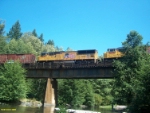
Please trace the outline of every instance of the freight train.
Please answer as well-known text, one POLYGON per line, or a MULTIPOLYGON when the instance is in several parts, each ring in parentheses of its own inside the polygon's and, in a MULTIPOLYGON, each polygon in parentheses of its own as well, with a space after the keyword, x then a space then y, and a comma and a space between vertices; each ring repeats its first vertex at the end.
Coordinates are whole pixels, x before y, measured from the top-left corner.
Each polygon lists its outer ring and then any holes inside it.
MULTIPOLYGON (((41 55, 36 58, 36 56, 32 54, 1 54, 0 57, 0 64, 2 64, 6 62, 11 60, 12 61, 19 60, 22 64, 27 65, 33 64, 38 65, 48 65, 46 66, 51 67, 53 65, 61 66, 69 64, 86 64, 84 65, 93 64, 98 64, 102 62, 108 62, 113 60, 114 59, 121 58, 123 55, 121 51, 122 48, 110 48, 112 49, 108 49, 107 52, 105 52, 103 56, 103 60, 102 61, 99 59, 97 50, 93 49, 94 50, 87 50, 69 51, 61 51, 55 52, 41 53, 41 55)), ((150 47, 146 50, 149 54, 150 52, 150 47)))
MULTIPOLYGON (((66 52, 62 51, 60 52, 56 52, 42 53, 41 56, 38 57, 37 61, 40 62, 45 62, 60 63, 76 63, 74 64, 83 63, 81 64, 88 63, 96 63, 96 64, 100 62, 100 59, 99 59, 97 50, 93 49, 94 50, 86 50, 70 51, 66 52)), ((121 53, 121 49, 123 48, 110 48, 112 49, 108 49, 107 52, 104 53, 103 58, 105 60, 110 60, 116 58, 120 58, 124 55, 121 53)))
MULTIPOLYGON (((32 54, 0 54, 0 64, 2 64, 6 62, 11 60, 11 62, 17 60, 23 64, 25 65, 34 64, 41 65, 45 64, 50 66, 53 65, 73 64, 97 64, 101 62, 101 60, 99 59, 97 50, 93 49, 91 50, 87 50, 69 51, 61 51, 55 52, 41 53, 41 55, 36 58, 36 56, 32 54)), ((106 60, 116 58, 122 57, 122 53, 120 52, 118 48, 117 49, 113 48, 114 49, 108 49, 106 53, 104 53, 104 59, 106 60)))

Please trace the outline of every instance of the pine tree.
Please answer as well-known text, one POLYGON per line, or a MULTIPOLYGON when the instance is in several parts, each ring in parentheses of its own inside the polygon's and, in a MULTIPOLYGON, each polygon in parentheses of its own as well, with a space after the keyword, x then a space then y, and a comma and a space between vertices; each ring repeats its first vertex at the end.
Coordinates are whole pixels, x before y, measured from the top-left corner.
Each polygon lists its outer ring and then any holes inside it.
POLYGON ((16 62, 12 63, 5 63, 3 67, 1 65, 0 70, 0 100, 5 101, 16 101, 26 97, 26 93, 27 89, 25 79, 25 69, 23 69, 20 63, 16 62))
POLYGON ((19 21, 17 21, 12 27, 7 35, 9 39, 16 39, 17 40, 22 36, 21 29, 19 21))
POLYGON ((32 34, 33 36, 38 37, 37 32, 36 34, 36 30, 35 28, 32 32, 32 34))
POLYGON ((0 36, 3 36, 4 33, 5 23, 3 20, 0 20, 0 36))
POLYGON ((5 25, 4 21, 0 20, 0 54, 2 53, 6 53, 5 52, 6 38, 2 35, 4 35, 4 29, 5 25))
POLYGON ((55 46, 54 45, 54 41, 52 40, 48 40, 47 44, 55 46))
POLYGON ((43 32, 39 37, 39 39, 42 41, 40 42, 44 42, 43 36, 43 32))

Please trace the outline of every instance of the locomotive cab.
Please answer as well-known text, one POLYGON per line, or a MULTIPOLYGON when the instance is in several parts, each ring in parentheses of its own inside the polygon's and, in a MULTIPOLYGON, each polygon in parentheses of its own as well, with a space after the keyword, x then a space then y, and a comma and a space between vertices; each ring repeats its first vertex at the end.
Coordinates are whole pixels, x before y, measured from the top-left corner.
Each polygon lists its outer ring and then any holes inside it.
POLYGON ((123 56, 122 52, 120 51, 124 48, 111 48, 106 50, 108 51, 104 53, 104 58, 107 59, 119 58, 123 56))

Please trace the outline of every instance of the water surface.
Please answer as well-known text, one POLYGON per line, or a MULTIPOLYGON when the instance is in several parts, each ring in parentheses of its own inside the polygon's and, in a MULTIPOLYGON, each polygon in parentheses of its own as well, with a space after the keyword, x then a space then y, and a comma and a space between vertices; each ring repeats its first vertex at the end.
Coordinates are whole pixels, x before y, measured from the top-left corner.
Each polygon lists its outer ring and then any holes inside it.
MULTIPOLYGON (((41 107, 25 107, 17 105, 0 105, 0 113, 54 113, 54 106, 44 107, 45 108, 41 107)), ((113 111, 109 109, 99 108, 95 108, 90 111, 95 111, 103 113, 116 113, 118 112, 113 112, 113 111)), ((88 110, 90 110, 89 108, 88 110)))

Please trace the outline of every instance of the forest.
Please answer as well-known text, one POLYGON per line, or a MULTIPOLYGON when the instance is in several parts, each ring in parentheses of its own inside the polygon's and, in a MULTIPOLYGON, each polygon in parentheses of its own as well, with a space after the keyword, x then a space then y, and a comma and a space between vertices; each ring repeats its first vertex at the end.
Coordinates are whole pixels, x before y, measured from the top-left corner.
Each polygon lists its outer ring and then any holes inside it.
MULTIPOLYGON (((124 55, 120 60, 114 60, 113 65, 115 67, 114 74, 114 79, 58 79, 58 103, 60 106, 68 104, 74 107, 77 107, 83 105, 91 107, 116 104, 121 105, 128 105, 128 110, 132 113, 140 113, 144 110, 150 112, 150 55, 146 52, 146 48, 150 45, 142 43, 143 37, 136 31, 130 31, 127 35, 125 40, 122 44, 123 49, 122 51, 124 55)), ((17 101, 23 98, 33 98, 40 101, 43 101, 44 91, 44 87, 46 83, 46 79, 26 79, 25 76, 26 71, 19 62, 16 62, 11 64, 5 63, 3 67, 0 67, 0 101, 17 101)), ((29 32, 21 33, 21 26, 19 22, 20 21, 16 21, 8 33, 4 32, 5 26, 5 22, 2 20, 0 20, 0 54, 8 54, 31 53, 37 56, 41 54, 41 52, 49 52, 60 51, 64 50, 60 47, 55 45, 54 41, 50 38, 48 42, 44 42, 44 36, 42 32, 39 36, 37 33, 35 28, 33 31, 29 32)), ((68 51, 73 50, 69 47, 64 51, 68 51)))

